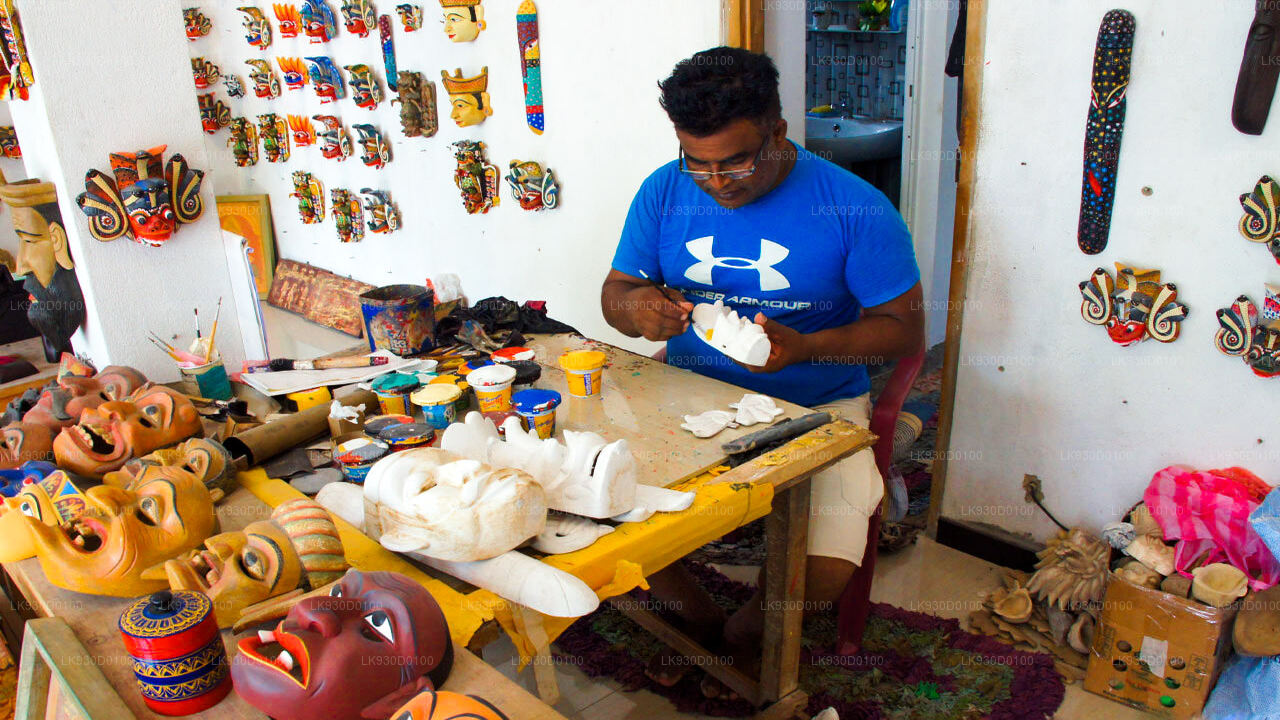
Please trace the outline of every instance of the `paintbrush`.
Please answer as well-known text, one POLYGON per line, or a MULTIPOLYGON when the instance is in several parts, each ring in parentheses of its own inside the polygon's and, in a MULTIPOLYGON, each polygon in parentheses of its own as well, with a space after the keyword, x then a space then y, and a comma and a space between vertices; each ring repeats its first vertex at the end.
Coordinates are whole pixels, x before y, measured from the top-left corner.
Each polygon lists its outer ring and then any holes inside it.
POLYGON ((250 373, 273 372, 293 370, 323 370, 339 368, 350 368, 373 367, 388 364, 389 358, 382 356, 346 356, 348 357, 324 358, 313 360, 299 360, 284 358, 279 358, 254 364, 246 363, 244 371, 250 373))
POLYGON ((201 337, 201 333, 198 315, 198 308, 193 308, 193 312, 195 320, 195 336, 198 341, 201 337))
POLYGON ((205 365, 210 362, 218 327, 222 299, 220 296, 215 313, 215 318, 208 341, 204 358, 205 365))
POLYGON ((174 360, 180 362, 181 358, 173 352, 169 350, 163 345, 152 338, 146 338, 154 345, 159 349, 160 349, 168 355, 174 360))
POLYGON ((680 303, 668 293, 665 285, 658 283, 655 279, 651 278, 642 270, 640 270, 640 275, 645 279, 649 281, 651 285, 659 291, 668 302, 676 305, 680 303))

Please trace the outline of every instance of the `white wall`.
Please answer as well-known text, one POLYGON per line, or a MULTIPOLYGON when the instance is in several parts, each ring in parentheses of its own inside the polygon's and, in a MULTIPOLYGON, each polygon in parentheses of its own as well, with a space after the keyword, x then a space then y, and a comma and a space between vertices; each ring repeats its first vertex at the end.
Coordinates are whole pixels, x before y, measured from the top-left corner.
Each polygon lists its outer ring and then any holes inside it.
MULTIPOLYGON (((3 173, 6 181, 11 183, 28 178, 22 159, 13 159, 0 155, 0 169, 3 173)), ((9 218, 0 219, 0 248, 10 253, 16 260, 19 246, 17 237, 9 218)), ((13 124, 9 110, 9 102, 0 100, 0 126, 13 124)), ((19 141, 21 146, 21 137, 19 141)))
MULTIPOLYGON (((347 126, 364 121, 379 127, 392 144, 393 161, 380 171, 364 167, 357 155, 342 162, 323 159, 317 146, 294 149, 290 162, 238 169, 225 145, 228 130, 209 137, 210 166, 221 194, 270 194, 279 257, 304 261, 372 284, 413 283, 447 272, 457 273, 470 300, 501 294, 516 300, 546 299, 552 316, 569 323, 587 335, 639 349, 648 345, 621 337, 603 322, 598 299, 632 196, 649 172, 676 156, 677 141, 657 101, 657 82, 668 75, 676 61, 721 42, 721 17, 719 0, 598 1, 586 6, 553 0, 539 2, 547 132, 537 137, 526 127, 515 21, 516 0, 485 0, 487 28, 474 43, 454 44, 443 34, 438 3, 424 1, 425 23, 419 32, 404 33, 391 0, 380 0, 378 11, 392 14, 398 69, 422 72, 437 84, 441 129, 434 138, 406 138, 401 133, 397 106, 384 101, 374 112, 356 107, 350 97, 322 106, 310 86, 270 102, 253 97, 246 58, 328 54, 338 66, 362 62, 374 68, 385 90, 385 72, 376 32, 363 40, 344 30, 328 45, 311 45, 306 38, 276 39, 266 53, 246 45, 236 3, 200 3, 213 25, 212 35, 190 44, 191 56, 203 56, 243 79, 249 97, 229 100, 220 85, 218 95, 238 115, 256 120, 258 113, 337 114, 347 126), (536 160, 553 169, 561 184, 561 207, 539 213, 522 211, 504 186, 501 205, 486 215, 467 216, 452 178, 456 163, 449 143, 465 138, 485 141, 489 158, 505 175, 510 159, 536 160), (390 190, 404 217, 401 231, 345 245, 338 241, 331 216, 321 225, 303 225, 297 217, 290 176, 294 170, 309 170, 329 188, 381 188, 390 190), (457 128, 452 121, 439 72, 459 68, 469 77, 486 64, 495 114, 479 127, 457 128)), ((199 128, 193 100, 185 122, 199 128)), ((336 14, 340 3, 328 0, 336 14)))
MULTIPOLYGON (((84 174, 92 167, 109 173, 109 153, 144 149, 167 142, 167 153, 182 153, 194 169, 211 169, 199 127, 195 94, 186 55, 180 2, 172 0, 84 2, 77 0, 43 0, 22 5, 20 16, 35 75, 30 101, 9 103, 29 176, 54 181, 89 316, 84 330, 73 339, 73 346, 99 364, 132 364, 157 382, 177 379, 178 373, 171 360, 144 340, 148 329, 164 337, 179 335, 188 343, 193 335, 192 307, 204 309, 207 332, 218 297, 232 301, 228 271, 213 203, 217 171, 207 174, 201 193, 207 209, 200 221, 182 228, 161 248, 145 247, 124 237, 104 244, 90 237, 86 218, 73 201, 84 188, 84 174)), ((217 342, 229 366, 238 366, 243 356, 239 324, 233 311, 221 316, 217 342)))
POLYGON ((1110 244, 1102 255, 1086 256, 1077 249, 1076 235, 1092 57, 1099 24, 1111 0, 1079 0, 1052 13, 1052 41, 1045 36, 1046 8, 1019 0, 989 0, 968 288, 943 515, 1045 536, 1054 528, 1023 500, 1022 474, 1035 473, 1044 481, 1047 504, 1064 523, 1098 530, 1136 502, 1155 471, 1174 462, 1208 469, 1240 464, 1272 482, 1280 477, 1280 439, 1274 424, 1280 381, 1256 378, 1242 362, 1215 350, 1216 311, 1244 292, 1260 303, 1263 283, 1280 281, 1280 271, 1264 247, 1247 242, 1237 231, 1240 193, 1250 191, 1261 174, 1280 172, 1280 110, 1275 110, 1262 137, 1241 135, 1229 124, 1233 91, 1253 8, 1249 2, 1215 4, 1213 11, 1189 14, 1181 3, 1132 0, 1124 6, 1136 16, 1137 29, 1110 244), (1161 269, 1191 310, 1178 341, 1167 346, 1150 340, 1126 349, 1109 342, 1104 330, 1081 319, 1078 283, 1118 260, 1161 269))

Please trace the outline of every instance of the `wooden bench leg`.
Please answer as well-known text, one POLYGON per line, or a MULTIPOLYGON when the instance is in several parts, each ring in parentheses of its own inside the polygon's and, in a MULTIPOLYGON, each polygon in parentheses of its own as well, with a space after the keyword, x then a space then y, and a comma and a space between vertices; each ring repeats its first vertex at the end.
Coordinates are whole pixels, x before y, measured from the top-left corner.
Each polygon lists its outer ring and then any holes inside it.
POLYGON ((766 521, 765 622, 763 631, 759 705, 774 703, 795 692, 798 687, 799 659, 804 611, 805 573, 809 511, 810 485, 807 480, 793 486, 774 498, 771 512, 766 521))
POLYGON ((554 659, 551 652, 550 643, 540 615, 536 612, 522 606, 516 606, 515 619, 517 626, 536 648, 536 653, 532 660, 534 675, 539 698, 548 705, 553 705, 561 699, 555 674, 554 659))

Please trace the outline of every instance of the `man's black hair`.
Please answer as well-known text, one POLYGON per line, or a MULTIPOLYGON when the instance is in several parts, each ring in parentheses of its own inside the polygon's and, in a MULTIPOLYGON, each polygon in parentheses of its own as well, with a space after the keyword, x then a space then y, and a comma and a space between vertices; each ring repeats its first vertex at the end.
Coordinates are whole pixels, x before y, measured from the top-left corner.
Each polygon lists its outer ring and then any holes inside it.
POLYGON ((747 119, 764 125, 782 117, 778 88, 779 73, 769 56, 742 49, 722 46, 699 52, 677 64, 670 76, 659 84, 661 92, 660 103, 677 129, 698 137, 704 137, 719 131, 737 119, 747 119))

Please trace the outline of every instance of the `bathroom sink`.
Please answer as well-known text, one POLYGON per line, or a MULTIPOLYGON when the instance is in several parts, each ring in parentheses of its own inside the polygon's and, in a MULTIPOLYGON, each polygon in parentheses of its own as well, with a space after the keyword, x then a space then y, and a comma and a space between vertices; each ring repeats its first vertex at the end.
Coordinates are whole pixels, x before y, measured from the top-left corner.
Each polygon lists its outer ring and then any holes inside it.
POLYGON ((847 166, 852 163, 886 159, 901 155, 902 137, 902 122, 898 120, 879 120, 858 117, 842 118, 823 118, 807 117, 805 148, 841 166, 847 166))

